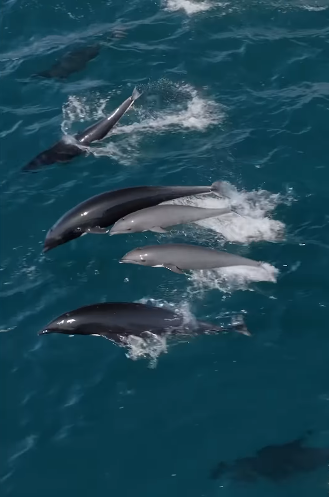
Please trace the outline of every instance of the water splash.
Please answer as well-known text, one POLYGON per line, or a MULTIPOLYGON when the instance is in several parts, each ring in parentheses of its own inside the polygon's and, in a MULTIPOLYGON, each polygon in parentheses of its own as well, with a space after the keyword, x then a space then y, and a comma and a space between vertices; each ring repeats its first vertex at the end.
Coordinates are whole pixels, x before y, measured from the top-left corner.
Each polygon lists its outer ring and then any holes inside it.
MULTIPOLYGON (((127 347, 126 357, 135 361, 141 359, 149 359, 149 368, 154 369, 157 365, 159 356, 168 352, 168 346, 171 338, 170 334, 159 336, 147 331, 144 338, 134 336, 130 336, 124 339, 123 343, 125 347, 127 347)), ((196 326, 196 319, 192 313, 190 307, 190 303, 186 301, 176 304, 170 303, 164 300, 160 300, 144 298, 137 301, 140 303, 166 308, 181 315, 183 320, 182 329, 185 325, 192 329, 196 326)), ((181 337, 175 336, 175 343, 181 343, 186 340, 186 333, 182 333, 181 337)))
POLYGON ((190 15, 206 11, 214 7, 213 4, 206 0, 193 1, 191 0, 166 0, 165 10, 173 12, 180 10, 184 10, 187 15, 190 15))
MULTIPOLYGON (((225 187, 224 193, 226 198, 220 197, 216 195, 207 195, 181 198, 166 203, 180 205, 188 205, 206 208, 221 208, 230 207, 235 211, 218 217, 201 220, 194 223, 200 226, 211 230, 219 234, 221 237, 230 242, 236 242, 245 244, 255 241, 268 241, 275 242, 284 238, 285 230, 285 225, 280 221, 272 219, 268 216, 276 207, 278 204, 287 202, 290 199, 280 194, 274 194, 265 190, 241 191, 229 183, 223 183, 225 187)), ((196 232, 193 236, 199 238, 200 234, 196 232)))
POLYGON ((238 266, 209 270, 192 271, 188 278, 191 284, 188 293, 201 295, 206 291, 215 289, 224 292, 230 293, 237 290, 250 290, 249 283, 258 282, 269 282, 276 283, 279 270, 273 266, 267 263, 263 263, 258 267, 242 266, 238 266))
MULTIPOLYGON (((149 108, 142 105, 128 112, 130 117, 132 111, 134 123, 124 124, 118 123, 109 134, 109 141, 103 141, 89 148, 89 152, 96 156, 108 156, 124 165, 130 165, 136 163, 136 157, 139 153, 141 143, 145 135, 156 135, 170 131, 193 131, 204 132, 211 126, 221 124, 225 117, 224 107, 217 103, 199 94, 192 86, 185 84, 174 84, 167 80, 163 79, 157 82, 149 84, 143 91, 151 93, 157 92, 155 100, 158 105, 149 108), (161 107, 159 94, 166 103, 161 107)), ((94 121, 100 119, 106 115, 105 110, 111 97, 110 95, 105 99, 98 96, 93 98, 70 96, 67 103, 63 107, 63 114, 62 131, 66 134, 74 134, 73 129, 75 122, 94 121)))

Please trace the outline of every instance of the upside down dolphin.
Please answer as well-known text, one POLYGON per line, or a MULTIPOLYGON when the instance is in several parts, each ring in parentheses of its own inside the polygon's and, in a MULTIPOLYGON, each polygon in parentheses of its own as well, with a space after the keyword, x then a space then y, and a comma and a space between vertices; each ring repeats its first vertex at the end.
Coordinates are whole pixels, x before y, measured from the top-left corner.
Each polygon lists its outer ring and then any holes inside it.
POLYGON ((23 168, 24 171, 32 171, 40 168, 46 165, 50 165, 56 162, 67 162, 80 155, 86 153, 86 148, 95 141, 101 140, 107 135, 120 119, 129 109, 133 104, 141 95, 135 87, 131 96, 124 101, 112 114, 87 128, 73 137, 64 137, 52 147, 38 155, 26 165, 23 168))
POLYGON ((86 306, 64 313, 53 320, 42 330, 37 334, 41 335, 55 333, 74 335, 94 335, 104 337, 115 342, 122 342, 122 339, 131 335, 143 338, 148 332, 156 335, 196 333, 196 334, 225 332, 234 330, 245 335, 250 335, 241 316, 237 317, 229 326, 224 327, 201 321, 195 321, 187 322, 182 315, 169 309, 140 303, 118 302, 105 302, 86 306))
POLYGON ((221 182, 217 181, 210 186, 142 186, 110 191, 97 195, 88 199, 74 207, 63 215, 53 226, 48 232, 45 239, 43 251, 45 252, 69 241, 88 233, 103 234, 108 233, 110 226, 123 216, 140 209, 158 204, 176 198, 204 193, 216 192, 220 194, 221 190, 221 182))

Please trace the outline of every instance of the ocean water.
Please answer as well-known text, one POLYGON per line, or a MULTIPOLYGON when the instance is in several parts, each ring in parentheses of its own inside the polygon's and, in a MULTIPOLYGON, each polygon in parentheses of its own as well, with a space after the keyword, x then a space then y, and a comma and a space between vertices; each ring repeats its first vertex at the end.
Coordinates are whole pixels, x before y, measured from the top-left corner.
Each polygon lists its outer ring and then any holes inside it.
POLYGON ((0 476, 1 494, 17 497, 100 496, 108 495, 192 497, 328 496, 329 475, 327 466, 277 482, 261 479, 253 483, 209 479, 209 473, 218 463, 251 456, 267 445, 288 443, 311 429, 310 446, 329 447, 329 213, 328 209, 329 37, 329 0, 205 0, 75 1, 4 0, 1 7, 0 84, 1 250, 0 359, 1 375, 1 453, 0 476), (225 181, 226 198, 210 195, 180 199, 174 202, 211 208, 234 205, 235 213, 185 226, 176 227, 168 234, 142 233, 129 236, 86 236, 41 255, 46 232, 63 213, 88 197, 107 190, 146 184, 181 185, 207 185, 217 180, 225 181), (37 332, 59 314, 94 302, 123 300, 168 305, 194 317, 218 323, 241 312, 253 337, 231 334, 197 337, 174 345, 165 339, 132 340, 125 349, 97 337, 37 336, 37 332), (194 243, 230 251, 264 262, 259 270, 198 271, 184 277, 163 269, 117 264, 121 256, 138 245, 172 242, 194 243), (65 134, 73 134, 115 109, 137 85, 144 93, 107 139, 95 145, 87 157, 80 157, 67 164, 49 166, 35 174, 22 173, 22 167, 65 134), (99 54, 80 71, 63 80, 32 77, 78 46, 97 43, 101 37, 121 30, 121 35, 103 43, 99 54))

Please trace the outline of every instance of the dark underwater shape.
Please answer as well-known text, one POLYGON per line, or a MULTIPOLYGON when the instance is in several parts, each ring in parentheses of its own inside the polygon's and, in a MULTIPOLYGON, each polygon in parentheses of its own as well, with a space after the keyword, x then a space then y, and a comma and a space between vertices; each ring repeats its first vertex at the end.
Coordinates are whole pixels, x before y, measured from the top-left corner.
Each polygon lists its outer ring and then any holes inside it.
POLYGON ((35 75, 37 76, 50 79, 67 79, 71 74, 82 71, 87 65, 89 61, 97 57, 101 49, 101 45, 102 44, 98 43, 93 45, 85 46, 77 48, 63 55, 63 57, 55 62, 50 68, 39 72, 35 75))
POLYGON ((87 152, 82 148, 88 146, 95 141, 101 140, 108 135, 111 130, 139 97, 142 94, 135 88, 131 96, 124 101, 112 114, 87 128, 73 137, 64 137, 52 147, 36 156, 33 160, 23 167, 23 171, 35 171, 43 166, 50 165, 56 162, 67 162, 80 155, 81 155, 87 152))
POLYGON ((122 338, 127 337, 131 335, 141 337, 147 332, 159 335, 170 333, 178 334, 195 333, 199 334, 213 332, 217 333, 234 330, 243 334, 250 335, 241 316, 226 327, 223 327, 200 321, 187 322, 182 315, 165 308, 138 303, 116 302, 109 302, 85 306, 60 315, 48 324, 38 335, 54 333, 59 333, 73 335, 98 335, 120 343, 122 338))
POLYGON ((210 472, 210 478, 217 479, 226 474, 233 480, 245 482, 255 482, 258 478, 262 478, 277 482, 284 480, 298 473, 309 472, 313 471, 329 463, 329 448, 315 448, 303 446, 310 431, 306 435, 287 444, 266 446, 258 451, 255 456, 237 459, 231 463, 221 462, 210 472))
MULTIPOLYGON (((48 69, 38 72, 35 76, 51 79, 58 79, 60 80, 67 79, 71 74, 82 71, 87 66, 88 62, 98 56, 102 47, 102 41, 94 44, 76 47, 76 48, 66 53, 48 69)), ((114 30, 107 38, 110 41, 125 35, 122 30, 114 30)))
POLYGON ((186 196, 190 196, 198 194, 214 192, 221 193, 221 182, 217 181, 210 186, 142 186, 110 191, 94 196, 77 205, 63 215, 52 227, 48 232, 45 239, 43 251, 45 252, 88 233, 101 234, 105 234, 109 232, 109 227, 122 217, 140 209, 153 206, 163 202, 186 196))

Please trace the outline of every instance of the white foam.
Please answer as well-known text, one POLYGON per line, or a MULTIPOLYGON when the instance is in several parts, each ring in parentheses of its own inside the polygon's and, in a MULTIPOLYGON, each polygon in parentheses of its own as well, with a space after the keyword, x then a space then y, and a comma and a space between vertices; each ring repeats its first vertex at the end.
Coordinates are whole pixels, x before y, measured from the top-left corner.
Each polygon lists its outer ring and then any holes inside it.
POLYGON ((167 336, 159 336, 149 332, 145 332, 145 338, 134 336, 130 336, 124 339, 123 342, 128 350, 125 356, 135 361, 136 360, 145 358, 150 359, 149 365, 152 369, 156 367, 158 358, 162 353, 167 353, 167 336))
POLYGON ((267 263, 263 263, 260 267, 239 266, 210 270, 192 271, 188 278, 191 284, 188 290, 188 293, 193 294, 197 293, 202 295, 205 291, 214 290, 214 289, 229 293, 239 290, 252 290, 249 285, 255 282, 267 282, 276 283, 279 272, 278 269, 267 263))
MULTIPOLYGON (((225 189, 224 193, 228 198, 220 197, 214 194, 177 199, 166 203, 182 205, 189 205, 206 208, 222 208, 231 206, 236 212, 227 214, 214 218, 210 218, 199 221, 196 224, 213 231, 217 233, 227 241, 247 244, 252 241, 260 241, 264 240, 272 242, 283 239, 285 230, 285 225, 280 221, 272 219, 267 215, 280 203, 287 202, 286 198, 279 194, 273 194, 265 190, 239 191, 234 186, 229 183, 223 183, 225 189)), ((199 237, 201 233, 195 233, 194 236, 199 237)))
POLYGON ((180 10, 184 10, 187 15, 191 15, 197 13, 203 12, 213 8, 214 5, 206 0, 193 1, 189 0, 166 0, 165 10, 173 12, 180 10))
POLYGON ((224 110, 222 106, 213 101, 200 96, 196 90, 189 85, 171 85, 169 81, 167 85, 172 86, 171 90, 178 94, 184 102, 179 105, 175 104, 168 108, 155 110, 151 116, 149 109, 140 109, 139 114, 139 121, 130 125, 119 125, 113 129, 112 135, 120 135, 122 134, 129 135, 137 133, 157 133, 171 129, 178 131, 182 131, 187 129, 200 131, 204 131, 211 126, 220 124, 223 120, 225 116, 224 110))

